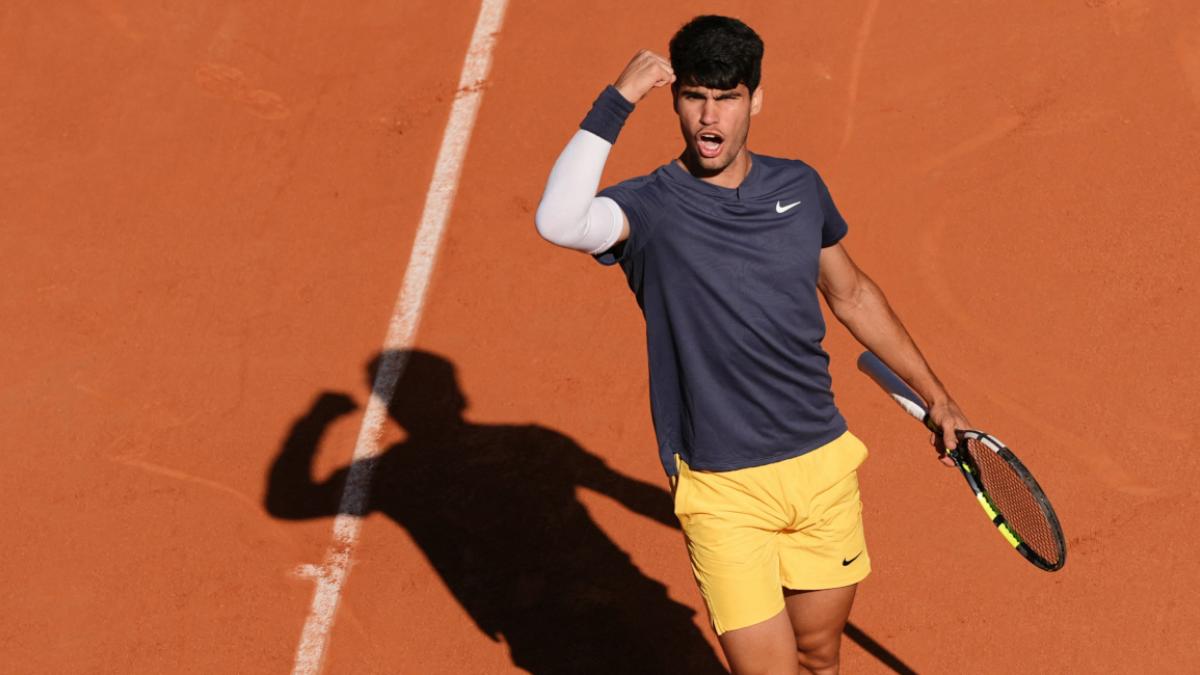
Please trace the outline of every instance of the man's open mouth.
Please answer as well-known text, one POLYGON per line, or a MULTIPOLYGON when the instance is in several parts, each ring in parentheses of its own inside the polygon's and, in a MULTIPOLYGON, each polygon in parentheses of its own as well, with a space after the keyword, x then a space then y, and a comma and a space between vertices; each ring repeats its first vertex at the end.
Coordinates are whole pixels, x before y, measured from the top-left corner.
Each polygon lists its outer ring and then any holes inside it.
POLYGON ((701 156, 707 158, 713 158, 719 155, 723 145, 724 138, 719 134, 715 132, 703 132, 699 134, 697 146, 701 156))

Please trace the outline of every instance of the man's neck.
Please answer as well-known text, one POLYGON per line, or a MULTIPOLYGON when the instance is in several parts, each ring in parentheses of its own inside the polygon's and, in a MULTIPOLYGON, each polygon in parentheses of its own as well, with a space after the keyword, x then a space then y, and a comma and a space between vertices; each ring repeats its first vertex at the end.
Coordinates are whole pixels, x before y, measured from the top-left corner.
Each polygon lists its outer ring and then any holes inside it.
POLYGON ((685 150, 676 161, 693 176, 705 182, 725 188, 734 189, 740 186, 750 171, 752 164, 752 158, 747 148, 743 146, 736 157, 729 165, 718 171, 707 170, 700 166, 695 157, 689 152, 685 150))

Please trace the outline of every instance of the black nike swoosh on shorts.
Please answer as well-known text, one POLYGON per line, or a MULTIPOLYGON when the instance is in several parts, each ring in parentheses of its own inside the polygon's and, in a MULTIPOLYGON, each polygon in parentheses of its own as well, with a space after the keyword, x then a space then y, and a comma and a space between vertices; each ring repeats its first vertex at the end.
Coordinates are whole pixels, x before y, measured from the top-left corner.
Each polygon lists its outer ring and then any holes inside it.
POLYGON ((848 566, 856 560, 862 555, 862 551, 861 551, 853 557, 849 559, 843 559, 842 566, 848 566))

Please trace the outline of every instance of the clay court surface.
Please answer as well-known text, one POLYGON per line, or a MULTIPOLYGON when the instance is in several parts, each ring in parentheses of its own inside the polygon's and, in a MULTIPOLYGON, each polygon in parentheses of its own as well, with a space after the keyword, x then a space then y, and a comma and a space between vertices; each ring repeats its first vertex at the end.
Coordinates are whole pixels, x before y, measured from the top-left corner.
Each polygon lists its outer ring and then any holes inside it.
MULTIPOLYGON (((1200 670, 1196 477, 1200 175, 1200 7, 1187 0, 921 2, 507 3, 485 81, 458 85, 480 7, 476 0, 367 2, 6 2, 0 10, 0 331, 0 500, 4 546, 0 558, 0 670, 10 673, 288 673, 301 661, 300 640, 328 554, 352 559, 315 665, 328 673, 715 672, 720 662, 671 512, 649 419, 642 319, 620 273, 539 241, 531 221, 550 165, 595 95, 641 46, 664 51, 671 32, 700 10, 737 15, 766 40, 764 112, 753 123, 750 147, 759 153, 801 157, 821 170, 851 228, 845 246, 881 286, 974 423, 1002 438, 1026 460, 1056 505, 1070 544, 1066 569, 1047 575, 1014 555, 980 514, 959 476, 934 462, 925 434, 853 367, 859 347, 838 324, 827 337, 839 407, 873 452, 861 473, 874 574, 861 586, 843 649, 844 673, 1188 673, 1200 670), (351 547, 334 540, 332 527, 371 389, 367 365, 378 356, 404 278, 453 103, 482 95, 408 362, 383 432, 372 491, 351 547)), ((668 95, 656 91, 636 111, 609 161, 606 183, 645 172, 675 156, 679 143, 668 95)))

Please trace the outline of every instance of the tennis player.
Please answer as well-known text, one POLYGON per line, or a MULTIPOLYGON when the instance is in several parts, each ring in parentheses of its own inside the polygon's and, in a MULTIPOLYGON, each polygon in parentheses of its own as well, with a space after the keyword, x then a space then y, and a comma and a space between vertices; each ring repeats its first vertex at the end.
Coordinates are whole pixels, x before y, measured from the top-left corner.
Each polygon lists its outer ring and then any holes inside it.
POLYGON ((751 28, 734 18, 701 15, 682 27, 670 41, 670 60, 643 49, 600 95, 554 165, 535 219, 539 233, 553 244, 590 253, 603 265, 620 264, 646 320, 652 413, 662 464, 672 482, 675 504, 696 579, 724 653, 735 673, 837 673, 841 635, 859 582, 870 572, 856 472, 868 454, 835 407, 823 338, 825 327, 816 292, 822 292, 834 316, 930 403, 930 416, 945 432, 935 443, 943 453, 968 423, 874 283, 856 266, 841 242, 848 229, 820 175, 805 162, 755 154, 746 147, 751 118, 762 110, 761 65, 763 42, 751 28), (650 173, 596 192, 606 160, 628 115, 651 90, 669 85, 683 138, 681 155, 650 173))

